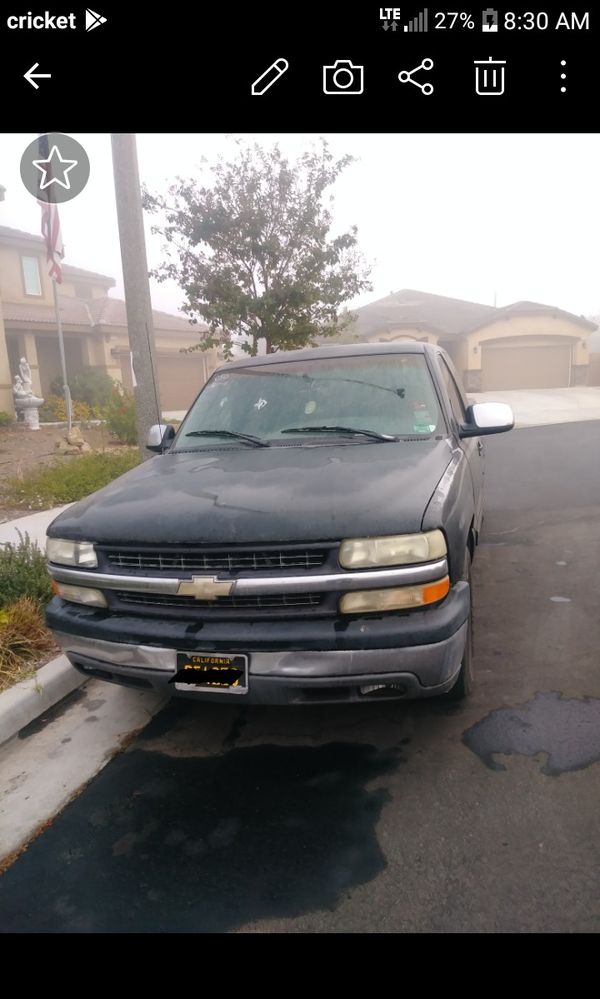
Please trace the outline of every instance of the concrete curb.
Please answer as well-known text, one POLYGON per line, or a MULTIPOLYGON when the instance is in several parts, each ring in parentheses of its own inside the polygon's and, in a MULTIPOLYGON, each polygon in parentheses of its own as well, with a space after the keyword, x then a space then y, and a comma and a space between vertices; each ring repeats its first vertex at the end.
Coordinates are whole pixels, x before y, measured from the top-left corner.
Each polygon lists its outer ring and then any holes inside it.
POLYGON ((37 671, 36 676, 22 681, 0 694, 0 745, 12 738, 25 726, 38 717, 67 695, 85 683, 87 679, 74 669, 64 655, 60 655, 37 671))

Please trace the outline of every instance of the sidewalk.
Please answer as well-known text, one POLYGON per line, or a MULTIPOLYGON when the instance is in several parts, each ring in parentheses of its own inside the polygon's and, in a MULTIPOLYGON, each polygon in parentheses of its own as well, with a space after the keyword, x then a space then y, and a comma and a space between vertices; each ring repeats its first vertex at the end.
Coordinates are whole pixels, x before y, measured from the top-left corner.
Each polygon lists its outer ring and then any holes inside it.
POLYGON ((41 550, 45 550, 46 536, 46 530, 48 526, 57 515, 73 504, 66 505, 45 511, 40 511, 0 524, 0 544, 11 543, 19 543, 19 532, 23 535, 28 534, 30 538, 41 550))

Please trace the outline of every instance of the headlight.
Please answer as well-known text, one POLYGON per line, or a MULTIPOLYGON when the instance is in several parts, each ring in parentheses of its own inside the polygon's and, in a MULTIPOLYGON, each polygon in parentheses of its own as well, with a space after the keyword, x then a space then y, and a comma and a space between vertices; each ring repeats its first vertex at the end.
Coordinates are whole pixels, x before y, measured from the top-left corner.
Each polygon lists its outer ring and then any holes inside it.
POLYGON ((54 592, 65 601, 73 602, 89 606, 107 608, 107 601, 103 592, 99 590, 95 589, 54 582, 53 587, 54 592))
POLYGON ((339 554, 339 561, 342 567, 350 569, 421 563, 444 557, 447 553, 447 547, 443 533, 439 529, 428 532, 415 534, 346 540, 341 543, 339 554))
POLYGON ((49 562, 60 564, 87 567, 97 567, 98 563, 93 544, 88 542, 75 542, 67 540, 52 538, 47 538, 46 547, 46 555, 49 562))
POLYGON ((340 612, 346 614, 354 614, 380 612, 415 608, 434 603, 444 598, 449 591, 450 585, 449 576, 429 584, 372 590, 349 592, 340 599, 339 606, 340 612))

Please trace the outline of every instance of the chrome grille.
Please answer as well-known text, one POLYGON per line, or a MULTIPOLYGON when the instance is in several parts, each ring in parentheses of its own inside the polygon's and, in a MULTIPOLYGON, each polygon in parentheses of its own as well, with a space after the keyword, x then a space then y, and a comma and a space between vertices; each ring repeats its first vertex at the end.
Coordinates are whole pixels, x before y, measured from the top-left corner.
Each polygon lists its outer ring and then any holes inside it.
POLYGON ((322 593, 274 594, 259 596, 237 596, 222 597, 212 601, 198 600, 194 597, 154 594, 145 594, 128 591, 117 591, 116 595, 120 602, 148 606, 165 606, 177 608, 209 608, 213 609, 238 608, 265 610, 269 609, 286 608, 312 607, 321 605, 323 597, 322 593))
POLYGON ((196 552, 188 550, 184 552, 170 551, 151 551, 105 550, 105 556, 111 567, 126 569, 147 569, 189 572, 211 570, 259 570, 297 568, 312 568, 322 566, 327 558, 327 549, 265 549, 261 550, 206 551, 196 552))

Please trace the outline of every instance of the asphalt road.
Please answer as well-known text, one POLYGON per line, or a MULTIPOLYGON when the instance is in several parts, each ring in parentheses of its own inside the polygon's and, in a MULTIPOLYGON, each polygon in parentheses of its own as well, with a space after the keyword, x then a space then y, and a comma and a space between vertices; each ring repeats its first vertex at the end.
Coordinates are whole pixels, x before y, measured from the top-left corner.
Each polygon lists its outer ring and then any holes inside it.
POLYGON ((484 536, 474 564, 478 688, 465 708, 430 702, 303 708, 244 708, 177 702, 161 711, 126 751, 118 755, 0 879, 0 929, 7 931, 564 931, 600 930, 600 669, 599 569, 600 565, 600 422, 517 431, 488 441, 487 508, 484 536))

